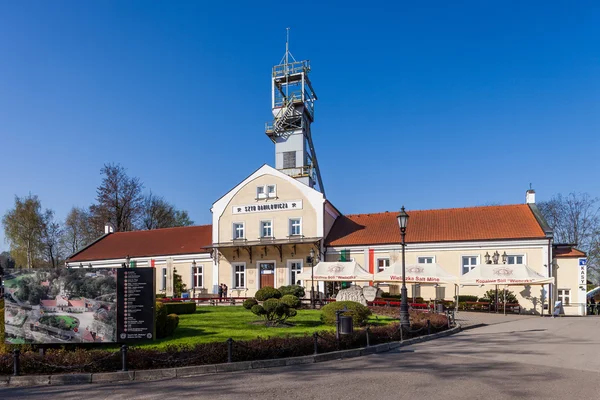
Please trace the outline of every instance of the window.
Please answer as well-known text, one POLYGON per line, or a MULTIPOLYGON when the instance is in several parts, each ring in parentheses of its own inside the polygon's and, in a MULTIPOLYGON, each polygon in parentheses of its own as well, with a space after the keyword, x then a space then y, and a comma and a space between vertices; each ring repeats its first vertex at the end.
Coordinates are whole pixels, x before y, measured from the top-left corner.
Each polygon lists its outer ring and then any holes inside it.
POLYGON ((276 196, 276 185, 267 185, 267 197, 271 198, 275 198, 276 196))
POLYGON ((201 266, 192 267, 193 280, 192 283, 193 287, 198 288, 202 288, 203 286, 203 267, 201 266))
POLYGON ((289 151, 287 152, 283 152, 283 168, 285 169, 296 168, 296 152, 294 151, 289 151))
POLYGON ((432 264, 434 261, 434 257, 427 256, 429 257, 418 257, 417 259, 417 263, 422 264, 432 264))
POLYGON ((508 255, 507 258, 507 264, 524 264, 524 256, 522 255, 508 255))
POLYGON ((265 191, 265 187, 263 186, 257 186, 256 191, 256 197, 260 199, 261 198, 265 198, 266 196, 265 191))
POLYGON ((244 223, 234 223, 233 226, 233 239, 244 239, 245 237, 245 230, 244 223))
POLYGON ((245 288, 245 265, 243 264, 236 264, 238 265, 234 265, 234 287, 237 288, 245 288))
POLYGON ((386 270, 390 265, 390 259, 388 258, 384 258, 380 259, 377 259, 377 272, 380 272, 386 270))
POLYGON ((478 256, 463 256, 462 259, 462 274, 465 274, 472 270, 478 263, 478 256))
POLYGON ((297 236, 301 235, 301 219, 299 218, 289 219, 290 229, 290 236, 297 236))
POLYGON ((298 284, 299 286, 301 282, 296 277, 298 274, 302 272, 302 262, 300 261, 290 261, 290 275, 291 273, 290 280, 290 284, 294 285, 298 284))
POLYGON ((436 289, 436 300, 444 300, 445 296, 445 290, 446 288, 442 286, 437 286, 436 289))
POLYGON ((421 297, 421 285, 419 284, 412 284, 411 286, 412 295, 413 299, 417 297, 421 297))
POLYGON ((273 237, 272 226, 272 221, 268 220, 270 221, 261 221, 261 228, 260 233, 261 231, 261 237, 266 238, 268 238, 273 237))
POLYGON ((161 287, 162 290, 166 290, 167 282, 167 268, 162 268, 162 272, 161 287))
POLYGON ((561 301, 562 301, 563 306, 567 306, 570 305, 570 289, 558 289, 558 300, 561 301))

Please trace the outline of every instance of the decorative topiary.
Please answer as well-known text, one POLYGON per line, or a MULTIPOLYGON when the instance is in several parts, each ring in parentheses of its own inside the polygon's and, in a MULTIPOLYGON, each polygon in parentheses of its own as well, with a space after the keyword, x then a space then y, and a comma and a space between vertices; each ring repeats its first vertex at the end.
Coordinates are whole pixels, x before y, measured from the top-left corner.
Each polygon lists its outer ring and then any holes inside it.
POLYGON ((300 305, 300 301, 298 297, 294 295, 290 294, 285 294, 287 295, 282 296, 280 300, 280 301, 288 306, 288 307, 293 308, 298 308, 300 305))
POLYGON ((293 295, 299 298, 301 298, 305 296, 305 292, 304 287, 297 285, 290 285, 286 286, 283 286, 279 288, 279 290, 282 294, 283 296, 288 295, 293 295))
POLYGON ((257 304, 251 307, 252 314, 253 313, 258 316, 262 316, 266 314, 266 312, 263 306, 257 304))
POLYGON ((256 300, 261 301, 263 301, 274 298, 277 299, 282 297, 282 295, 280 291, 272 287, 267 286, 267 287, 262 288, 257 291, 255 296, 256 300))
POLYGON ((331 325, 336 325, 336 311, 346 308, 348 311, 340 315, 351 316, 353 321, 353 326, 361 326, 365 325, 371 313, 369 308, 359 303, 351 301, 338 301, 328 304, 321 309, 321 321, 326 324, 331 325))
POLYGON ((251 310, 254 306, 258 304, 257 300, 253 298, 248 298, 250 299, 246 299, 243 303, 243 307, 249 310, 251 310))

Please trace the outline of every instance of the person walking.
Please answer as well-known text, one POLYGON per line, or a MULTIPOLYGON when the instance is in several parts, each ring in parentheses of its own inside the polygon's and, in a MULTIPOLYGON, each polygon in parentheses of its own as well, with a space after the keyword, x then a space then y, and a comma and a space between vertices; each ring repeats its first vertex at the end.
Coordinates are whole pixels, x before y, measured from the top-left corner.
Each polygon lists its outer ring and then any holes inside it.
POLYGON ((225 284, 223 284, 223 295, 226 300, 227 298, 228 286, 225 284))
POLYGON ((223 301, 222 300, 223 294, 223 286, 222 282, 219 286, 218 290, 219 302, 223 301))

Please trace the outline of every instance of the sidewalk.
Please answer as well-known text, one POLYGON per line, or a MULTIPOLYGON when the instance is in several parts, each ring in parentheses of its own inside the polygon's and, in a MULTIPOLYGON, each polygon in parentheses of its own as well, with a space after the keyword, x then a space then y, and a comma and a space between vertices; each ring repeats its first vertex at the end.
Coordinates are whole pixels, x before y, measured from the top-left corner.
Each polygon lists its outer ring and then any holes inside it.
POLYGON ((460 311, 456 313, 456 322, 464 328, 467 328, 479 325, 491 325, 533 318, 541 318, 539 315, 530 315, 508 314, 506 316, 501 313, 474 312, 464 311, 460 311))

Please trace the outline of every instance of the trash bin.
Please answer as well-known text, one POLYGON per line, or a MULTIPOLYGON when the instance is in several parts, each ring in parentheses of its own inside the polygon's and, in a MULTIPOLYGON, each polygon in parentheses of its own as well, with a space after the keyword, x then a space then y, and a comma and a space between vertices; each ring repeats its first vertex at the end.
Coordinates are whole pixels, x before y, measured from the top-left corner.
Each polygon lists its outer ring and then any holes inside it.
POLYGON ((443 304, 436 304, 436 312, 439 313, 444 313, 444 308, 443 304))
POLYGON ((339 317, 340 321, 340 325, 339 330, 340 334, 352 334, 353 332, 353 324, 352 317, 348 316, 341 316, 339 317))

